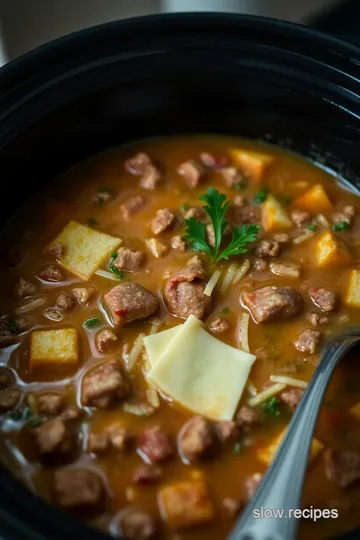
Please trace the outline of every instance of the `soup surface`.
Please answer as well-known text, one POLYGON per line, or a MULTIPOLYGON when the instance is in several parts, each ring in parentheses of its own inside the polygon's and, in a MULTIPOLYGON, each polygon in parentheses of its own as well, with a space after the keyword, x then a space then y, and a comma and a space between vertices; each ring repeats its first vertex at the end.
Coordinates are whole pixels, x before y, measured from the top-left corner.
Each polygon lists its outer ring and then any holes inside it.
MULTIPOLYGON (((150 140, 113 150, 80 164, 58 177, 17 215, 3 233, 2 244, 9 252, 1 267, 0 372, 0 447, 3 461, 32 491, 102 530, 131 539, 163 538, 181 540, 226 538, 236 518, 256 490, 318 362, 320 345, 329 335, 360 322, 360 199, 326 172, 287 152, 241 139, 210 136, 150 140)), ((316 430, 301 507, 334 510, 330 517, 301 519, 299 538, 316 540, 360 526, 360 367, 355 351, 342 362, 329 387, 316 430)))

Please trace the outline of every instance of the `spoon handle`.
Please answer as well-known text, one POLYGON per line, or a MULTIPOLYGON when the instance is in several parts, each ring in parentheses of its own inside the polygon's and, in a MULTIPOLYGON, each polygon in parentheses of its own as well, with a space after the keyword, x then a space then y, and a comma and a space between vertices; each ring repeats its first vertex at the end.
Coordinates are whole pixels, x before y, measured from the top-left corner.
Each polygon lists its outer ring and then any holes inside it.
POLYGON ((328 342, 322 352, 322 359, 316 370, 305 394, 293 416, 282 444, 256 493, 247 506, 242 516, 235 526, 227 540, 295 540, 300 516, 295 517, 290 510, 298 509, 301 502, 302 489, 314 430, 322 400, 332 374, 339 360, 360 338, 349 338, 332 342, 328 342), (283 511, 283 517, 276 515, 268 510, 283 511))

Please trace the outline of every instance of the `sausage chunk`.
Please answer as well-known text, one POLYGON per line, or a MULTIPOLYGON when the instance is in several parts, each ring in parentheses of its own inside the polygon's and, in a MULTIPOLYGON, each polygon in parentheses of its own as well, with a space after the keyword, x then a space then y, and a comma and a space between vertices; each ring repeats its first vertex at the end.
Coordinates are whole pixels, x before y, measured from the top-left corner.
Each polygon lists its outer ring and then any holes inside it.
POLYGON ((197 187, 204 178, 206 174, 206 168, 200 163, 194 160, 188 160, 180 165, 177 170, 180 175, 184 178, 185 182, 189 188, 193 188, 197 187))
POLYGON ((56 306, 65 311, 70 311, 75 308, 76 302, 74 297, 72 294, 65 292, 61 292, 57 297, 55 302, 56 306))
POLYGON ((328 479, 338 485, 339 487, 344 488, 356 481, 360 479, 360 454, 352 451, 342 450, 338 450, 331 448, 327 448, 324 453, 324 459, 325 473, 328 479))
POLYGON ((255 256, 252 261, 252 268, 257 271, 260 272, 266 272, 268 268, 268 262, 261 258, 256 258, 255 256))
POLYGON ((72 448, 72 441, 71 434, 63 419, 56 417, 45 422, 45 423, 34 429, 35 444, 36 444, 39 454, 43 456, 66 454, 70 452, 72 448))
POLYGON ((56 503, 63 508, 70 510, 81 509, 90 507, 95 508, 103 502, 105 489, 101 477, 93 471, 86 469, 77 469, 71 468, 55 471, 54 476, 54 494, 56 503))
POLYGON ((217 429, 219 437, 221 442, 225 443, 229 441, 235 441, 239 439, 240 433, 239 427, 235 421, 227 421, 223 420, 225 421, 220 421, 217 425, 217 429))
POLYGON ((211 333, 216 334, 220 334, 225 332, 229 330, 230 326, 228 322, 225 317, 219 316, 215 316, 209 321, 208 326, 211 333))
POLYGON ((135 484, 146 485, 150 485, 158 483, 159 479, 160 479, 162 474, 161 469, 153 465, 143 464, 136 469, 132 478, 132 482, 135 484))
POLYGON ((28 281, 22 278, 20 278, 14 289, 15 294, 19 299, 34 295, 36 291, 36 286, 28 281))
POLYGON ((307 329, 300 334, 294 343, 295 348, 301 352, 310 354, 314 354, 316 350, 320 340, 321 334, 319 331, 311 329, 307 329))
POLYGON ((254 291, 245 291, 242 296, 245 306, 247 306, 256 322, 262 323, 285 319, 294 316, 299 313, 303 306, 303 300, 300 294, 294 288, 290 287, 264 286, 254 291))
POLYGON ((311 220, 311 216, 309 212, 303 211, 299 209, 293 209, 291 213, 291 218, 294 223, 297 227, 301 227, 311 220))
POLYGON ((142 251, 138 250, 133 250, 124 247, 120 247, 117 252, 117 256, 113 263, 113 264, 117 269, 122 270, 129 272, 134 272, 139 271, 145 260, 145 255, 142 251))
POLYGON ((65 400, 64 396, 60 394, 51 393, 42 394, 38 395, 36 401, 37 409, 40 414, 47 415, 51 416, 60 414, 65 408, 65 400))
POLYGON ((261 258, 266 257, 276 257, 280 255, 281 249, 281 245, 282 244, 277 241, 268 239, 263 239, 258 245, 255 250, 255 252, 256 256, 261 258))
POLYGON ((21 393, 19 389, 15 388, 5 388, 0 390, 0 413, 8 412, 16 407, 21 397, 21 393))
POLYGON ((308 292, 311 299, 315 306, 325 312, 331 312, 335 311, 337 305, 338 299, 338 294, 334 291, 329 289, 323 288, 318 288, 312 287, 314 288, 310 288, 308 292))
POLYGON ((131 509, 122 516, 120 524, 123 535, 129 540, 150 540, 154 538, 156 534, 156 524, 154 518, 150 514, 138 509, 131 509))
POLYGON ((65 276, 64 272, 59 266, 52 264, 47 266, 40 271, 40 278, 46 281, 55 282, 61 282, 65 280, 65 276))
POLYGON ((332 220, 334 224, 342 223, 345 222, 349 226, 352 222, 355 216, 355 209, 352 205, 348 205, 343 208, 342 212, 335 212, 332 216, 332 220))
POLYGON ((206 273, 199 258, 195 257, 189 261, 186 267, 175 273, 167 282, 165 289, 165 297, 170 311, 175 315, 179 317, 186 318, 192 314, 200 319, 204 316, 211 302, 210 297, 204 295, 206 273))
POLYGON ((151 222, 151 228, 152 232, 156 235, 160 234, 170 227, 174 222, 175 216, 168 208, 159 209, 156 213, 156 215, 151 222))
POLYGON ((95 454, 100 454, 104 453, 108 450, 110 445, 108 437, 106 433, 90 433, 88 438, 88 442, 87 447, 88 452, 95 454))
POLYGON ((95 344, 97 349, 100 353, 104 353, 110 350, 112 345, 118 340, 118 338, 116 334, 111 329, 107 328, 105 328, 96 334, 95 340, 95 344))
POLYGON ((249 428, 259 423, 259 414, 256 409, 248 406, 242 406, 236 415, 235 421, 239 427, 245 428, 249 428))
POLYGON ((184 215, 185 219, 193 218, 199 221, 206 223, 209 219, 207 214, 203 207, 192 207, 187 210, 184 215))
POLYGON ((163 433, 159 426, 154 426, 154 427, 147 429, 140 435, 139 444, 139 448, 144 456, 152 463, 160 462, 168 460, 175 453, 167 435, 163 433))
POLYGON ((121 401, 125 399, 129 396, 129 387, 121 371, 120 367, 115 360, 103 363, 87 372, 83 377, 82 386, 82 404, 88 406, 102 408, 108 408, 116 401, 121 401))
POLYGON ((134 320, 146 318, 153 314, 158 307, 158 301, 155 295, 150 291, 138 283, 132 282, 123 282, 115 287, 105 294, 104 299, 106 305, 112 317, 114 326, 121 326, 134 320))
POLYGON ((211 455, 216 449, 217 438, 215 429, 212 423, 200 416, 194 416, 183 425, 178 437, 178 443, 179 451, 189 462, 193 462, 211 455))
POLYGON ((135 196, 128 199, 122 204, 120 206, 120 210, 124 219, 127 220, 131 219, 132 216, 140 211, 145 205, 145 200, 143 197, 139 196, 135 196))
POLYGON ((292 388, 288 390, 284 390, 279 396, 280 401, 281 401, 293 412, 296 408, 302 397, 304 393, 304 391, 298 388, 292 388))

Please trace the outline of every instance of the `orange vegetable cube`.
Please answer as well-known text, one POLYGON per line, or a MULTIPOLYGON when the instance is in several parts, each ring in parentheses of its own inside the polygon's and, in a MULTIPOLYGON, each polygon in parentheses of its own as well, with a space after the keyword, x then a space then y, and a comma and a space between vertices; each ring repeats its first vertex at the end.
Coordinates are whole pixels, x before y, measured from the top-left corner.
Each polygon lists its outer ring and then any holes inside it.
POLYGON ((315 249, 316 266, 321 267, 332 266, 351 263, 353 259, 345 244, 338 238, 335 237, 331 231, 325 231, 318 240, 315 249))
POLYGON ((235 163, 249 178, 258 182, 261 181, 271 165, 274 161, 275 157, 255 151, 247 150, 232 149, 231 152, 232 157, 235 163))
POLYGON ((350 306, 360 308, 360 270, 353 270, 351 273, 349 286, 345 300, 345 303, 350 306))
POLYGON ((324 213, 328 213, 333 210, 333 206, 328 197, 322 185, 320 184, 316 184, 303 194, 295 200, 294 205, 297 207, 315 214, 324 213))
POLYGON ((65 329, 47 330, 39 330, 32 332, 30 340, 30 370, 32 371, 38 368, 46 369, 47 368, 53 368, 56 366, 61 366, 67 368, 71 368, 78 363, 79 356, 78 345, 78 337, 76 329, 72 328, 63 328, 65 329))
POLYGON ((278 229, 286 229, 292 227, 292 223, 287 214, 287 213, 276 198, 271 195, 268 195, 266 201, 262 205, 262 223, 265 231, 270 231, 278 229))
MULTIPOLYGON (((257 458, 263 463, 268 466, 270 465, 276 454, 279 448, 286 433, 286 427, 267 447, 258 449, 257 452, 257 458)), ((313 438, 310 451, 309 462, 313 461, 322 450, 324 446, 320 441, 315 438, 313 438)))

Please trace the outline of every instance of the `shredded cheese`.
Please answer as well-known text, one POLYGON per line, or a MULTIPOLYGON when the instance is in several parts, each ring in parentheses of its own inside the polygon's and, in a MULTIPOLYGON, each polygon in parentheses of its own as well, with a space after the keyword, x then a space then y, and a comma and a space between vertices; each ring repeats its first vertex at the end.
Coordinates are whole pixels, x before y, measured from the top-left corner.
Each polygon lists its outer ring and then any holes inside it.
POLYGON ((146 335, 144 333, 140 333, 138 336, 130 353, 127 362, 127 369, 130 373, 133 370, 139 357, 140 356, 143 345, 143 339, 146 335))
POLYGON ((219 270, 215 270, 209 280, 204 290, 204 294, 207 296, 211 296, 212 293, 221 275, 221 273, 219 270))
POLYGON ((301 380, 290 377, 284 376, 271 375, 270 378, 271 381, 277 383, 283 384, 294 387, 305 389, 307 388, 308 384, 306 381, 301 380))
POLYGON ((150 404, 146 404, 144 403, 140 404, 124 403, 122 408, 125 412, 136 415, 137 416, 150 416, 155 413, 154 412, 154 408, 150 404))
POLYGON ((238 265, 234 263, 229 266, 229 267, 226 274, 220 287, 220 292, 225 292, 231 284, 232 281, 238 269, 238 265))
POLYGON ((250 261, 249 259, 245 259, 235 274, 234 278, 232 282, 233 285, 239 282, 246 274, 250 269, 250 261))
POLYGON ((309 239, 315 235, 315 232, 310 230, 306 230, 303 234, 293 239, 293 244, 299 244, 309 239))
POLYGON ((328 220, 323 214, 320 214, 316 216, 316 220, 319 225, 323 227, 328 228, 330 227, 330 224, 328 220))
POLYGON ((246 388, 251 397, 255 397, 257 394, 257 390, 255 386, 249 378, 246 385, 246 388))
POLYGON ((39 307, 45 303, 45 298, 43 297, 37 297, 39 298, 32 299, 27 301, 23 304, 19 306, 15 309, 15 313, 16 315, 24 313, 30 311, 39 307))
POLYGON ((241 318, 239 326, 239 339, 241 346, 242 349, 246 352, 250 352, 249 346, 248 331, 250 316, 248 313, 243 313, 241 317, 241 318))
POLYGON ((97 269, 99 270, 96 270, 95 274, 101 277, 103 277, 110 280, 119 281, 122 279, 118 277, 113 273, 106 270, 101 269, 97 269))
POLYGON ((267 400, 267 399, 276 395, 284 389, 285 389, 286 385, 286 384, 281 383, 277 383, 272 386, 267 388, 263 391, 259 393, 248 401, 249 405, 253 407, 259 405, 267 400))

